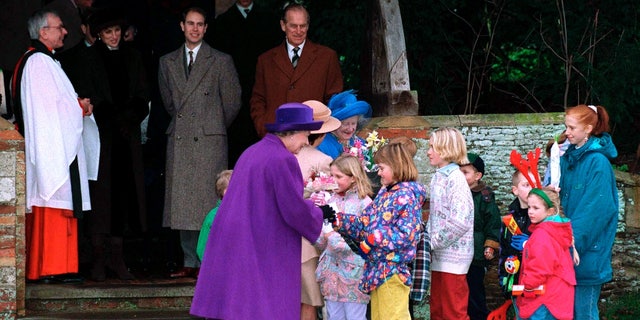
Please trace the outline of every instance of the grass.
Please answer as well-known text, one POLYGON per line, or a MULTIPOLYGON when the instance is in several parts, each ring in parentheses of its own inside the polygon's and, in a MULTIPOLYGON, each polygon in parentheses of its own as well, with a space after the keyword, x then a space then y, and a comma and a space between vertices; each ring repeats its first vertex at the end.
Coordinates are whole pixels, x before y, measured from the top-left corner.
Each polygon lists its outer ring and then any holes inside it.
POLYGON ((601 319, 608 320, 635 320, 640 319, 640 291, 626 293, 619 297, 612 299, 608 299, 602 306, 600 312, 601 319))

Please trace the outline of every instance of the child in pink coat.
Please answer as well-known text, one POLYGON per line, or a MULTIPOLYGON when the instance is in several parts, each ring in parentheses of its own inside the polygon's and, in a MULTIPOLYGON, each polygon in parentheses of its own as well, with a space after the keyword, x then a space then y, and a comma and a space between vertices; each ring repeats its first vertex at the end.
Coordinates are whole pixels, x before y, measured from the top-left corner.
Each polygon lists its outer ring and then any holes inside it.
POLYGON ((574 289, 576 282, 573 259, 570 250, 573 240, 570 220, 564 216, 560 203, 558 193, 554 190, 549 188, 541 189, 535 188, 530 191, 528 198, 528 214, 532 223, 528 230, 532 232, 528 240, 523 244, 523 256, 522 267, 519 282, 520 286, 513 286, 513 294, 517 296, 516 301, 519 319, 573 319, 574 289))

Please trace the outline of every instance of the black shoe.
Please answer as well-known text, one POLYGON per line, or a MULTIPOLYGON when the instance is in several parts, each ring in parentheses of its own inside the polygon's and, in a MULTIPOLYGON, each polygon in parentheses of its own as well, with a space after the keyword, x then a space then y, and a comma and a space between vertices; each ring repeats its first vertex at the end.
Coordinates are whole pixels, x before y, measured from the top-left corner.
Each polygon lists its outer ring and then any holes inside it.
POLYGON ((40 277, 39 279, 35 280, 27 280, 28 283, 45 284, 79 284, 84 282, 84 278, 80 274, 74 273, 66 273, 68 274, 53 275, 40 277))
POLYGON ((34 280, 30 279, 26 279, 27 284, 28 283, 39 284, 49 284, 56 283, 54 277, 55 276, 43 276, 38 279, 34 280))
POLYGON ((63 274, 54 276, 55 280, 62 284, 79 284, 84 282, 84 277, 78 273, 66 273, 68 274, 63 274))

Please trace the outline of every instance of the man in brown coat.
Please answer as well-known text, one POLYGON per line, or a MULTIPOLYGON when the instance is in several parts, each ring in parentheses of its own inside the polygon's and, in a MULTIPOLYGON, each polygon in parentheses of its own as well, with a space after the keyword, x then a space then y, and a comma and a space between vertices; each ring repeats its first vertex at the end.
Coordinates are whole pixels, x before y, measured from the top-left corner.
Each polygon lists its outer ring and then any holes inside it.
POLYGON ((309 23, 309 14, 303 6, 298 4, 291 4, 286 7, 280 24, 286 36, 286 42, 260 55, 256 69, 256 79, 251 99, 251 117, 259 135, 264 136, 266 132, 263 124, 275 122, 275 110, 281 105, 288 102, 302 102, 308 100, 317 100, 326 103, 332 95, 343 91, 343 81, 338 59, 336 52, 329 48, 312 42, 306 39, 309 23))
POLYGON ((180 24, 185 36, 185 44, 176 50, 161 57, 159 65, 159 87, 163 103, 171 118, 167 131, 166 187, 163 226, 180 231, 180 241, 184 256, 183 268, 171 274, 172 277, 197 277, 200 264, 196 254, 196 249, 199 232, 204 217, 214 206, 217 200, 215 184, 217 174, 227 168, 227 128, 235 118, 241 106, 241 90, 237 74, 230 56, 214 49, 204 42, 203 38, 207 28, 205 12, 199 8, 188 8, 184 14, 180 24))

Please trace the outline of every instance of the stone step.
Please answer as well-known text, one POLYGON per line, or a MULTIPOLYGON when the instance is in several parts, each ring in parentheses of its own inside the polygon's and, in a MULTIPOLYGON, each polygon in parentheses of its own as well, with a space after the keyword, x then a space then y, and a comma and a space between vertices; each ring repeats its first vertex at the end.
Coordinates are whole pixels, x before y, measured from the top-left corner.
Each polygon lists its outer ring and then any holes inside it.
POLYGON ((80 319, 85 320, 89 319, 96 320, 162 320, 170 319, 175 320, 188 320, 199 319, 201 318, 192 317, 188 314, 188 310, 139 310, 135 311, 106 311, 98 312, 94 311, 78 312, 60 312, 54 313, 29 315, 19 318, 21 320, 47 320, 62 319, 73 320, 80 319))
POLYGON ((109 279, 103 282, 86 281, 80 284, 43 284, 29 283, 26 287, 26 319, 192 319, 188 313, 194 291, 195 279, 186 278, 182 279, 152 279, 125 281, 109 279))

